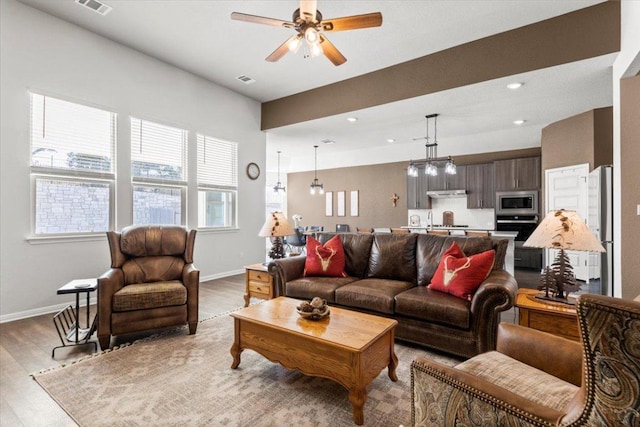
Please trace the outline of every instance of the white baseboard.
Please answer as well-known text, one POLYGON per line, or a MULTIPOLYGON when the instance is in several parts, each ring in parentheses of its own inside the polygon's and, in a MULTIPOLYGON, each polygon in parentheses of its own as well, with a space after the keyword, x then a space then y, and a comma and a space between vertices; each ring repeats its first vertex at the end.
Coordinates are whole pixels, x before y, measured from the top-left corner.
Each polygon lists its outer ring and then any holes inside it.
MULTIPOLYGON (((13 321, 37 316, 50 313, 55 313, 63 309, 71 303, 68 302, 64 303, 13 313, 2 315, 0 315, 0 324, 13 321)), ((219 273, 200 277, 200 282, 227 277, 239 274, 244 274, 245 270, 242 269, 219 273)), ((90 298, 90 304, 92 305, 97 303, 97 297, 90 298)), ((81 307, 85 307, 86 298, 82 297, 81 307)))

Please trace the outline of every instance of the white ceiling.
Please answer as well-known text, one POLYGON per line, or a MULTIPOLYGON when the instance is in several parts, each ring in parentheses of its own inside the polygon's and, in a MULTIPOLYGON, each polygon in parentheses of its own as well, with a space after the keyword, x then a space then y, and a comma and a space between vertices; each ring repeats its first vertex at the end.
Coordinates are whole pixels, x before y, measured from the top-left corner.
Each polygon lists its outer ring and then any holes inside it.
MULTIPOLYGON (((381 11, 383 16, 382 27, 327 34, 329 38, 349 61, 336 68, 324 57, 305 59, 301 53, 289 54, 277 63, 268 63, 263 59, 292 34, 292 30, 230 20, 233 11, 287 20, 299 5, 297 0, 261 1, 254 0, 212 1, 196 0, 103 0, 114 10, 102 16, 69 0, 19 0, 24 3, 169 63, 261 102, 275 99, 363 74, 464 43, 592 5, 601 1, 543 0, 454 1, 436 0, 355 1, 319 0, 318 7, 325 19, 381 11), (247 86, 234 78, 244 74, 257 81, 247 86)), ((550 123, 595 108, 612 105, 611 68, 615 54, 602 57, 460 88, 338 116, 315 120, 271 130, 267 133, 269 165, 275 164, 275 150, 281 150, 283 170, 302 170, 313 168, 313 145, 321 145, 318 154, 320 168, 404 160, 424 156, 424 142, 411 140, 425 134, 425 114, 440 113, 438 123, 440 154, 462 154, 539 146, 540 130, 550 123), (515 80, 526 83, 519 91, 508 91, 504 85, 515 80), (519 118, 527 120, 524 125, 516 127, 511 123, 519 118), (360 119, 352 124, 344 119, 353 115, 360 119), (319 141, 333 139, 336 144, 324 145, 319 141), (367 149, 367 160, 362 160, 362 149, 367 149), (387 138, 394 138, 397 142, 389 144, 387 138)))

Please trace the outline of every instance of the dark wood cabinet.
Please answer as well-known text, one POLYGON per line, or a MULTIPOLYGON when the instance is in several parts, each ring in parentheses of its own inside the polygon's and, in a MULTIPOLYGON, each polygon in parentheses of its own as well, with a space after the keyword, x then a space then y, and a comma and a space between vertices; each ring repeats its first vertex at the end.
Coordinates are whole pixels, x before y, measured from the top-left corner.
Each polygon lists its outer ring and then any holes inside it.
POLYGON ((431 199, 426 194, 426 192, 428 187, 424 167, 418 168, 418 177, 412 177, 407 175, 407 209, 431 209, 431 199))
POLYGON ((505 160, 499 160, 494 162, 494 175, 495 191, 532 190, 536 190, 540 188, 541 182, 541 169, 540 157, 529 157, 527 158, 521 158, 505 160))
POLYGON ((493 163, 487 163, 483 164, 466 165, 466 179, 467 201, 467 208, 471 209, 494 208, 495 204, 494 175, 494 167, 493 163))
POLYGON ((466 188, 467 180, 467 172, 466 170, 467 166, 457 166, 457 173, 454 175, 445 174, 444 168, 438 168, 438 175, 434 176, 427 176, 427 185, 429 191, 445 190, 464 189, 466 188))

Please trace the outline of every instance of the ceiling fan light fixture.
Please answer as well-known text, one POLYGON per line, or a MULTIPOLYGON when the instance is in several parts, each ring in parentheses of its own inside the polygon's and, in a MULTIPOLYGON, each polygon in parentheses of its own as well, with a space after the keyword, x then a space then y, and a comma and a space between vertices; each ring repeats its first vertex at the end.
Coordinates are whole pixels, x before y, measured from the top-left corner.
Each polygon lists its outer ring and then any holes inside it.
POLYGON ((287 46, 290 52, 292 52, 296 53, 300 47, 302 43, 302 40, 303 36, 299 34, 294 38, 292 38, 288 41, 287 46))
POLYGON ((309 48, 310 52, 310 56, 313 58, 314 57, 320 56, 323 52, 319 42, 314 42, 316 43, 310 44, 309 48))
POLYGON ((305 29, 304 33, 304 37, 307 42, 310 46, 317 43, 319 44, 319 35, 318 31, 314 28, 313 27, 309 27, 305 29))

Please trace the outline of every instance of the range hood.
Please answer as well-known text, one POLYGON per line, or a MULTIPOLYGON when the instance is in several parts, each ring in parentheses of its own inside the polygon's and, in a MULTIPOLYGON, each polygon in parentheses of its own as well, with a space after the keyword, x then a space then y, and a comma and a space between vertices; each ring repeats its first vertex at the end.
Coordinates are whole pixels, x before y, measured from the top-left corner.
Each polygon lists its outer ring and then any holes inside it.
POLYGON ((431 198, 458 198, 466 196, 466 189, 458 189, 456 190, 435 190, 426 192, 427 196, 431 198))

